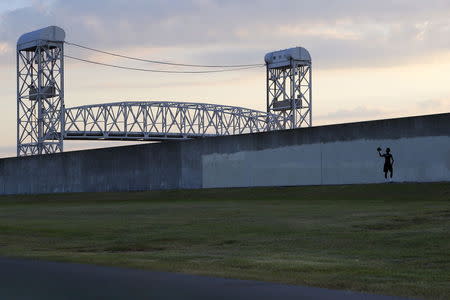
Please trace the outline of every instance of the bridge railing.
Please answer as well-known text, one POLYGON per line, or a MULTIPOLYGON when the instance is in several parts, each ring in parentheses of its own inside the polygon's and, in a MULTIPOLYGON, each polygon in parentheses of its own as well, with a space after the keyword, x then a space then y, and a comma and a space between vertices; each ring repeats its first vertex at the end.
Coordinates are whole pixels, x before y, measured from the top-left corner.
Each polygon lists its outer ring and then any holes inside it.
POLYGON ((94 139, 117 140, 159 140, 182 139, 210 136, 243 134, 276 130, 285 128, 286 121, 279 116, 245 108, 201 103, 169 102, 154 101, 152 102, 121 102, 80 106, 65 109, 65 128, 64 139, 94 139))

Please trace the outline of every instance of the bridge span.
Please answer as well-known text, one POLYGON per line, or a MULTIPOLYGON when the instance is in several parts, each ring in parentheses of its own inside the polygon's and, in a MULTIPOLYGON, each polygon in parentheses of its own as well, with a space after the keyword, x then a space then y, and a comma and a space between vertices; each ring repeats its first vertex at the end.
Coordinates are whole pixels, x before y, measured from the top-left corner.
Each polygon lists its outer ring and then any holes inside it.
POLYGON ((63 140, 129 140, 152 141, 181 140, 202 137, 262 132, 266 131, 284 129, 289 121, 283 117, 269 113, 240 107, 200 103, 160 101, 137 101, 133 102, 121 102, 78 106, 65 109, 65 130, 63 136, 63 140))

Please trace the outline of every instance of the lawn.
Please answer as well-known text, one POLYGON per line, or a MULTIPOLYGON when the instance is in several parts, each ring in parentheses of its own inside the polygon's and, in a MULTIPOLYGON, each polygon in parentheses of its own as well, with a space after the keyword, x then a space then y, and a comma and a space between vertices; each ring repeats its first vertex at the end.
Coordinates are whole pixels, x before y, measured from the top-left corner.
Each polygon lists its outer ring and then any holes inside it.
POLYGON ((267 281, 393 295, 435 299, 444 299, 450 295, 450 183, 395 184, 222 189, 120 193, 101 193, 13 196, 0 196, 0 255, 7 256, 108 265, 267 281))

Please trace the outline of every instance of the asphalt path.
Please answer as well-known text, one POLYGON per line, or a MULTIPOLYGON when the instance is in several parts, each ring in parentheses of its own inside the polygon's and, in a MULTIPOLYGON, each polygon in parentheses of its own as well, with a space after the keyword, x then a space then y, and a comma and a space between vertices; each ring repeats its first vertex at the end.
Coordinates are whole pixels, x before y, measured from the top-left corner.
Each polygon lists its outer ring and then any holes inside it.
POLYGON ((340 291, 309 287, 286 285, 256 281, 228 279, 163 272, 159 272, 113 267, 108 267, 80 264, 4 258, 0 258, 0 299, 42 299, 49 300, 56 299, 60 300, 71 299, 162 299, 166 300, 179 299, 187 300, 192 299, 200 300, 207 299, 256 299, 260 300, 273 299, 281 299, 285 300, 296 299, 356 299, 381 300, 406 299, 403 298, 375 295, 346 291, 340 291))

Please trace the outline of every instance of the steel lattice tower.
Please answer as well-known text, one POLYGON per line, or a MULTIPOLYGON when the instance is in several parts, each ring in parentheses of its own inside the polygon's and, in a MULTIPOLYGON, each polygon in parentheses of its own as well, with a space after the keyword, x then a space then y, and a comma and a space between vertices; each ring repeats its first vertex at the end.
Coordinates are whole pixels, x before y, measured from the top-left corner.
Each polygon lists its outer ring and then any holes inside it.
POLYGON ((64 118, 64 45, 65 34, 64 30, 55 26, 51 26, 22 35, 17 43, 17 155, 22 156, 63 152, 64 118))
POLYGON ((284 128, 297 128, 303 126, 312 126, 312 80, 311 57, 308 51, 301 47, 297 47, 284 50, 277 51, 266 54, 265 58, 267 77, 267 112, 278 116, 285 121, 283 125, 284 128))

